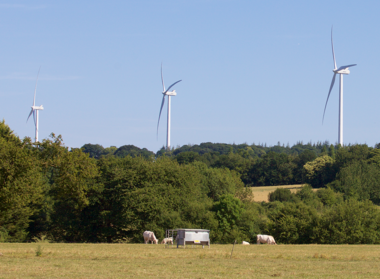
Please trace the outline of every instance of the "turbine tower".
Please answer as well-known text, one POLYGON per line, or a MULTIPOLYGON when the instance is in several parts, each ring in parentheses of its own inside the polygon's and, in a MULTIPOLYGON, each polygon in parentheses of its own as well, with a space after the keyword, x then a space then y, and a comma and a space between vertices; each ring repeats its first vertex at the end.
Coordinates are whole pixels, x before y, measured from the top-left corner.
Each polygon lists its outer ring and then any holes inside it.
POLYGON ((35 125, 35 142, 38 142, 38 132, 39 120, 38 113, 39 115, 39 110, 43 110, 44 109, 42 105, 40 106, 35 106, 36 92, 37 85, 40 69, 39 69, 36 82, 34 95, 33 104, 31 108, 30 114, 29 115, 27 119, 28 122, 28 120, 33 113, 33 117, 35 125))
POLYGON ((167 121, 167 138, 166 149, 169 150, 170 146, 170 130, 171 116, 170 111, 171 113, 171 102, 170 97, 172 96, 176 96, 177 94, 175 90, 171 91, 169 91, 173 86, 181 81, 182 80, 177 81, 168 87, 169 88, 165 90, 164 80, 163 78, 162 63, 161 66, 161 75, 163 90, 162 95, 163 93, 163 97, 160 110, 157 127, 157 138, 158 136, 158 131, 161 113, 164 105, 166 95, 168 98, 168 102, 167 121))
POLYGON ((342 66, 338 68, 337 69, 333 44, 333 27, 331 30, 331 38, 332 50, 334 65, 333 73, 334 71, 334 73, 330 87, 326 102, 323 115, 322 123, 323 125, 324 117, 325 113, 330 94, 334 85, 336 76, 338 74, 340 75, 339 98, 339 120, 338 137, 338 141, 341 146, 343 146, 343 74, 347 74, 346 75, 350 74, 349 67, 352 67, 357 65, 358 64, 353 64, 342 66))

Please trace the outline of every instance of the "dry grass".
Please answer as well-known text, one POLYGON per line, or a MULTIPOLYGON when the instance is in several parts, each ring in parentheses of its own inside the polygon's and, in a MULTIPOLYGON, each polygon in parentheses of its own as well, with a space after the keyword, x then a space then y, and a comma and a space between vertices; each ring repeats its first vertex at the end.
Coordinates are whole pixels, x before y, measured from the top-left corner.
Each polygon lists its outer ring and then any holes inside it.
MULTIPOLYGON (((303 184, 299 184, 295 185, 291 185, 275 186, 269 186, 251 187, 251 188, 254 195, 254 201, 258 202, 262 202, 263 201, 267 202, 269 201, 268 198, 269 193, 273 192, 278 188, 286 188, 290 189, 291 192, 294 193, 299 190, 303 187, 303 184)), ((317 189, 314 189, 314 191, 317 191, 317 189)))
POLYGON ((198 247, 194 248, 188 247, 186 249, 166 248, 162 245, 126 244, 33 244, 0 244, 0 252, 4 255, 0 256, 0 278, 131 278, 266 278, 270 277, 289 278, 378 278, 380 262, 380 247, 373 245, 284 245, 271 246, 267 245, 252 245, 248 246, 236 245, 230 260, 232 245, 211 245, 211 249, 198 247), (43 246, 42 256, 35 256, 38 245, 43 246))

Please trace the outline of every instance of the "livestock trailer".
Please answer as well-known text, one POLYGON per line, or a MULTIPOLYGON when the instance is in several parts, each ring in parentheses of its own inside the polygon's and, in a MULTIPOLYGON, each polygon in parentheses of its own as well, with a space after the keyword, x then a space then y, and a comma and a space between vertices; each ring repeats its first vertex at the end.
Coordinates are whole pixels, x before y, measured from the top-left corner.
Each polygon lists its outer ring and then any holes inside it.
POLYGON ((210 246, 210 240, 209 236, 210 230, 200 229, 176 229, 177 233, 176 239, 177 249, 179 245, 183 245, 184 247, 188 244, 195 245, 202 245, 203 249, 206 244, 209 248, 210 246))

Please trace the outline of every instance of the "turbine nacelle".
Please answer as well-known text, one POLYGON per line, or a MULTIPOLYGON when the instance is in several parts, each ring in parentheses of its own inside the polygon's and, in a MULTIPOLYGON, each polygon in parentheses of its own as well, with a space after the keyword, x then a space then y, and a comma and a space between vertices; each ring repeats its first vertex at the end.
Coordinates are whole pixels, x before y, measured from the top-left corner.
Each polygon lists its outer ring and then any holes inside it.
POLYGON ((346 74, 346 75, 350 74, 349 68, 344 68, 346 69, 338 70, 340 69, 333 70, 334 73, 341 74, 346 74))
POLYGON ((165 95, 170 96, 176 96, 177 94, 175 90, 171 91, 161 92, 165 95))
POLYGON ((31 106, 32 110, 43 110, 43 108, 44 110, 43 105, 39 106, 31 106))
POLYGON ((350 74, 349 68, 358 65, 356 64, 350 64, 352 65, 347 65, 339 67, 338 69, 334 69, 333 72, 337 74, 348 74, 346 75, 350 74))

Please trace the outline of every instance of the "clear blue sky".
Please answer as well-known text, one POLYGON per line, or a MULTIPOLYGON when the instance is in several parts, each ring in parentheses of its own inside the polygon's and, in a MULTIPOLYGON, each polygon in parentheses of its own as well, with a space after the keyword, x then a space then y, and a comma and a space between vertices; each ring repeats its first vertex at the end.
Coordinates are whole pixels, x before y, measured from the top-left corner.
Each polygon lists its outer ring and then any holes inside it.
POLYGON ((43 105, 45 109, 40 114, 40 141, 51 133, 61 134, 67 147, 80 147, 87 143, 100 144, 105 147, 131 144, 157 152, 166 142, 166 108, 162 115, 158 140, 155 133, 162 96, 160 66, 163 61, 165 84, 182 79, 175 87, 178 96, 172 97, 172 146, 205 142, 240 143, 294 144, 298 141, 308 142, 327 141, 334 143, 338 141, 338 82, 334 87, 322 126, 322 115, 333 72, 330 36, 331 25, 334 25, 334 46, 338 65, 358 64, 344 80, 344 143, 379 143, 380 96, 379 71, 377 67, 380 63, 380 1, 246 1, 208 0, 64 1, 0 1, 0 96, 1 100, 0 117, 22 138, 26 136, 34 138, 34 121, 26 122, 32 103, 36 77, 40 65, 41 69, 37 90, 36 105, 43 105))

